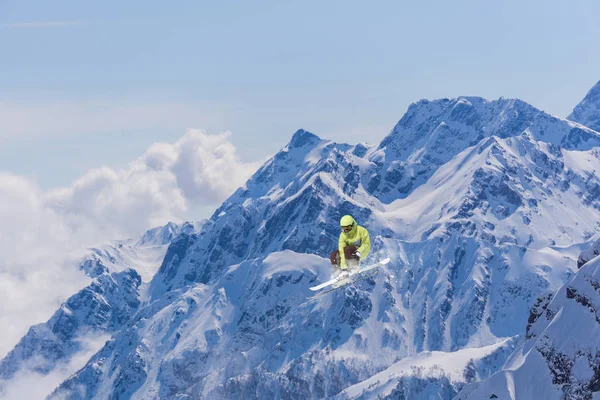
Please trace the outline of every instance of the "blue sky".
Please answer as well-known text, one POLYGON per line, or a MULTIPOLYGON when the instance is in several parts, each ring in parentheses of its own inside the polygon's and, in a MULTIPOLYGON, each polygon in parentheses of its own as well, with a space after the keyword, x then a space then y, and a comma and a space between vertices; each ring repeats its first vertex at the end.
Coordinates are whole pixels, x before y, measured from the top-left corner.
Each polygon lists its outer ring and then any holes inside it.
POLYGON ((563 118, 599 79, 600 52, 598 48, 600 4, 596 1, 426 1, 418 2, 388 1, 218 2, 196 1, 161 2, 157 1, 104 2, 0 0, 0 170, 32 178, 44 189, 68 185, 91 167, 123 166, 137 158, 154 142, 176 142, 188 128, 204 129, 210 134, 232 131, 230 139, 242 161, 260 161, 286 144, 295 130, 303 128, 336 141, 378 143, 402 116, 410 103, 419 99, 476 95, 488 98, 518 97, 563 118))

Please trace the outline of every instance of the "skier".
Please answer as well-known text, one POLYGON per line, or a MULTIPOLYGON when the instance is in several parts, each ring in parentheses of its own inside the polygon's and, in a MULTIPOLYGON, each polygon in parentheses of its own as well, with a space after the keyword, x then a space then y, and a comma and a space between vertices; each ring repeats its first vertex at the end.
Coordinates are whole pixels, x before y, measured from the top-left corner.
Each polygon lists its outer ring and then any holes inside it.
POLYGON ((348 270, 358 268, 361 260, 364 260, 368 255, 370 251, 370 237, 366 228, 358 225, 352 216, 348 215, 344 215, 340 221, 341 231, 338 244, 339 249, 331 253, 330 258, 332 266, 335 270, 339 269, 344 273, 348 274, 348 270))

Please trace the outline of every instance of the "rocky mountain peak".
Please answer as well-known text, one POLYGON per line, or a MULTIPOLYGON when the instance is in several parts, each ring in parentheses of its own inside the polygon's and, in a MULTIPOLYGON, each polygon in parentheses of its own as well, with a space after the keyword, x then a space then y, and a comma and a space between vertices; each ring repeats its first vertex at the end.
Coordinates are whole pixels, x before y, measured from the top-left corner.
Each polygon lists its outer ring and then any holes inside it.
POLYGON ((181 226, 173 222, 168 222, 166 225, 158 227, 153 228, 145 232, 143 236, 139 239, 136 245, 141 246, 159 246, 167 244, 171 242, 175 236, 176 236, 181 232, 182 228, 181 226))
POLYGON ((299 148, 313 144, 314 144, 321 140, 319 137, 314 134, 303 129, 298 129, 293 135, 288 145, 288 148, 291 149, 299 148))
POLYGON ((600 132, 600 80, 590 90, 581 102, 576 106, 571 114, 566 118, 572 121, 579 123, 592 129, 600 132))

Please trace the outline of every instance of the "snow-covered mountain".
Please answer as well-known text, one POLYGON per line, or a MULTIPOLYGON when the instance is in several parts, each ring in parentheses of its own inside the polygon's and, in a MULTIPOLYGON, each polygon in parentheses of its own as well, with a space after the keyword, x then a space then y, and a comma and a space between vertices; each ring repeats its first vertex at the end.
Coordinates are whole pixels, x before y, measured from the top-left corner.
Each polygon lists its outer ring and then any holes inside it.
POLYGON ((60 385, 50 398, 84 399, 285 398, 404 398, 452 398, 468 383, 493 376, 521 344, 537 298, 549 298, 575 276, 579 255, 600 233, 600 179, 595 172, 600 168, 600 133, 574 122, 554 117, 519 100, 505 99, 490 101, 475 96, 415 103, 379 146, 337 144, 300 129, 287 146, 270 159, 197 230, 178 233, 171 241, 160 267, 147 286, 128 280, 129 293, 138 291, 139 305, 128 311, 130 318, 111 331, 112 338, 76 373, 60 385), (374 278, 315 298, 308 288, 330 277, 328 254, 337 246, 339 217, 349 213, 371 231, 373 246, 370 262, 389 255, 393 261, 374 278))
POLYGON ((532 311, 526 333, 526 339, 511 356, 500 372, 483 381, 467 386, 456 399, 548 399, 560 399, 579 400, 600 398, 600 257, 596 257, 584 265, 579 272, 556 293, 538 299, 532 311))
POLYGON ((576 106, 571 114, 567 117, 568 119, 579 123, 597 131, 600 131, 600 80, 587 94, 583 100, 576 106))
POLYGON ((524 134, 532 141, 538 141, 558 146, 568 150, 580 150, 592 148, 597 142, 597 135, 588 130, 549 115, 518 99, 503 99, 491 101, 475 97, 463 97, 456 99, 446 99, 434 101, 423 100, 410 106, 406 114, 368 159, 381 166, 374 170, 367 184, 367 188, 383 202, 388 203, 398 198, 408 197, 414 188, 426 182, 438 168, 467 148, 476 145, 487 138, 506 139, 524 134))
POLYGON ((148 231, 139 240, 124 240, 89 249, 89 253, 79 266, 92 280, 89 285, 68 299, 54 315, 45 323, 33 326, 10 353, 0 363, 0 395, 5 384, 16 376, 33 374, 46 375, 53 373, 58 369, 71 369, 70 374, 82 366, 72 362, 84 354, 97 351, 112 334, 122 328, 137 310, 143 299, 144 288, 143 279, 147 282, 156 272, 166 252, 171 240, 182 232, 194 232, 201 228, 202 223, 187 223, 182 226, 172 223, 148 231), (89 348, 93 342, 96 348, 89 348))

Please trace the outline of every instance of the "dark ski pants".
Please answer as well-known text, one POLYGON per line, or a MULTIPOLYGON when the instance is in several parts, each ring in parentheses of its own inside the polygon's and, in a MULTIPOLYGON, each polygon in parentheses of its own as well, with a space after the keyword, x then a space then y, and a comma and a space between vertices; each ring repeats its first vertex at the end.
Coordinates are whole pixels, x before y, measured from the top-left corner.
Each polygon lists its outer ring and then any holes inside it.
MULTIPOLYGON (((359 257, 353 254, 357 251, 357 247, 353 245, 348 246, 344 247, 344 252, 346 260, 346 263, 349 268, 357 267, 359 264, 359 257)), ((330 259, 331 263, 334 268, 340 268, 340 254, 339 250, 336 250, 330 254, 330 259)))

